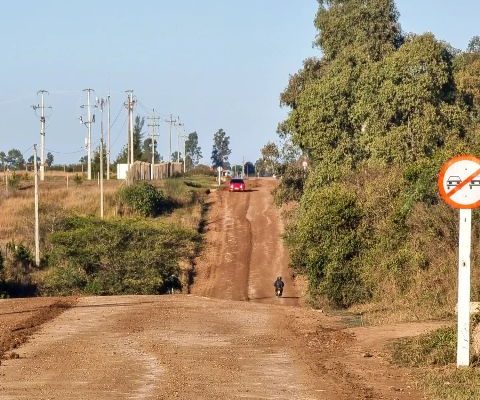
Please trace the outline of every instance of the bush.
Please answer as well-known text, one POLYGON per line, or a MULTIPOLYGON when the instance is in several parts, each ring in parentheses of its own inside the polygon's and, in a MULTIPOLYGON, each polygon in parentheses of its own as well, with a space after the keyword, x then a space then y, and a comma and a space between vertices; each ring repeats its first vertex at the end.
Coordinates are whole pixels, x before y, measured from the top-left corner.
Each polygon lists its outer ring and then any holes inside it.
POLYGON ((172 204, 161 191, 150 184, 145 182, 141 182, 130 186, 126 186, 120 189, 118 193, 120 204, 132 212, 147 217, 154 217, 166 211, 171 210, 172 204))
POLYGON ((195 232, 170 225, 136 220, 99 220, 94 218, 70 217, 65 220, 62 232, 52 233, 49 238, 52 245, 52 250, 49 256, 49 268, 41 283, 41 292, 45 294, 66 294, 83 293, 99 295, 130 294, 158 294, 166 291, 165 281, 173 275, 179 276, 179 259, 193 257, 198 236, 195 232))
POLYGON ((307 172, 302 168, 293 164, 291 164, 286 166, 282 174, 281 183, 273 190, 274 200, 277 205, 279 205, 293 201, 300 201, 304 188, 305 183, 307 176, 307 172))
POLYGON ((17 189, 21 181, 21 177, 20 175, 13 172, 12 175, 9 176, 7 180, 8 184, 9 187, 13 189, 17 189))
POLYGON ((324 295, 334 306, 347 307, 368 297, 368 291, 361 276, 361 271, 356 262, 356 258, 360 252, 361 236, 357 230, 361 221, 362 214, 357 204, 357 200, 354 193, 339 184, 335 184, 320 190, 307 190, 303 196, 300 208, 299 218, 294 227, 290 228, 287 238, 291 253, 292 263, 298 271, 308 276, 310 294, 314 297, 319 294, 324 295))
POLYGON ((75 175, 73 179, 76 184, 79 185, 83 183, 83 180, 82 175, 81 177, 78 173, 76 174, 75 175))
POLYGON ((0 280, 0 296, 16 297, 32 295, 36 293, 36 285, 32 284, 31 275, 34 269, 34 262, 33 257, 29 249, 24 244, 15 244, 14 242, 10 242, 7 246, 7 250, 5 258, 1 257, 0 280))

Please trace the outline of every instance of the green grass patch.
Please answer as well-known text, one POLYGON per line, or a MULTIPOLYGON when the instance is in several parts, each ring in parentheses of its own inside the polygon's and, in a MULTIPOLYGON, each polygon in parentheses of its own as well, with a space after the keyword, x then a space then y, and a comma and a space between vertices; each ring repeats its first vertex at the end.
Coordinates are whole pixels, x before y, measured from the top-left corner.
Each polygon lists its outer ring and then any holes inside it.
POLYGON ((399 365, 409 367, 418 367, 415 374, 427 394, 427 399, 442 400, 475 400, 480 399, 480 371, 476 368, 456 369, 456 326, 439 329, 433 332, 413 338, 402 339, 394 343, 392 347, 392 361, 399 365))
POLYGON ((407 338, 399 340, 393 344, 392 355, 394 362, 399 365, 412 367, 429 366, 445 366, 455 362, 456 358, 456 327, 441 328, 431 333, 426 334, 413 338, 407 338))
POLYGON ((443 368, 436 368, 427 372, 424 377, 425 388, 430 398, 436 400, 476 400, 480 399, 480 371, 476 368, 470 368, 458 369, 454 366, 443 368))

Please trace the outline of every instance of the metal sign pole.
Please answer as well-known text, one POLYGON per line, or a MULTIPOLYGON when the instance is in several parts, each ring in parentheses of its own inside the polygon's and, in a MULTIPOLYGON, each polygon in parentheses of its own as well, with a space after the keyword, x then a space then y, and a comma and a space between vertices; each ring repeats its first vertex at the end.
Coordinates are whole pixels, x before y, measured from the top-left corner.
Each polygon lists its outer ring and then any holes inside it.
POLYGON ((457 331, 457 367, 464 367, 469 366, 470 357, 469 353, 470 339, 470 295, 471 243, 471 229, 472 209, 460 209, 459 240, 459 254, 458 277, 458 295, 457 316, 458 320, 457 331))

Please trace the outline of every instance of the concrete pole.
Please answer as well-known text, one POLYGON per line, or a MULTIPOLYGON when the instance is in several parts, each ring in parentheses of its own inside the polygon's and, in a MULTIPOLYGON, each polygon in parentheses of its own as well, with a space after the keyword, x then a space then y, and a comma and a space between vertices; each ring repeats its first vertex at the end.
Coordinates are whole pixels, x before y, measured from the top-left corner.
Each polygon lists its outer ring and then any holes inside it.
POLYGON ((183 155, 183 169, 184 175, 186 172, 186 136, 182 136, 183 140, 183 145, 184 143, 183 150, 184 150, 183 155))
POLYGON ((86 89, 87 93, 87 127, 88 131, 87 146, 87 179, 90 180, 92 179, 92 175, 91 154, 91 122, 92 124, 91 116, 90 97, 91 89, 86 89))
POLYGON ((103 143, 104 139, 103 122, 103 113, 105 102, 105 98, 104 100, 103 98, 99 100, 99 104, 101 113, 101 128, 100 151, 100 173, 99 177, 100 183, 100 216, 102 220, 104 217, 104 198, 103 175, 103 143))
POLYGON ((107 130, 107 147, 106 151, 107 161, 107 169, 106 176, 107 180, 110 180, 110 148, 111 142, 110 144, 111 132, 111 102, 110 95, 108 95, 107 98, 108 105, 107 114, 107 125, 108 123, 107 130))
POLYGON ((37 267, 40 265, 39 237, 39 203, 38 182, 37 159, 37 149, 35 144, 34 146, 34 150, 33 154, 34 158, 34 184, 35 188, 34 191, 35 213, 35 233, 34 231, 35 237, 35 263, 37 267))
POLYGON ((134 162, 134 132, 133 111, 133 91, 129 91, 129 108, 130 116, 129 114, 130 122, 130 140, 131 144, 130 149, 130 163, 133 164, 134 162))
POLYGON ((458 277, 458 294, 457 317, 458 321, 457 330, 457 367, 469 367, 470 357, 469 349, 470 345, 470 299, 471 251, 471 229, 472 209, 460 209, 459 240, 459 254, 458 277))
POLYGON ((40 144, 41 148, 40 171, 40 180, 44 182, 45 175, 44 177, 45 171, 45 116, 44 107, 45 109, 44 100, 44 95, 45 91, 41 90, 43 91, 38 92, 41 94, 41 107, 40 105, 41 115, 40 119, 41 123, 41 127, 40 138, 41 142, 40 144))

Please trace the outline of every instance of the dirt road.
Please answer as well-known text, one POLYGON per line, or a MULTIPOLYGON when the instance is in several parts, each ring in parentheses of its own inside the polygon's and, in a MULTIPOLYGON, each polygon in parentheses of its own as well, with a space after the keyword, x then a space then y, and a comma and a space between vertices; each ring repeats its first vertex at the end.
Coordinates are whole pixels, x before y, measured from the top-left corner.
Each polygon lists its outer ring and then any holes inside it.
POLYGON ((216 298, 288 305, 298 305, 301 291, 293 280, 288 266, 289 260, 281 238, 283 231, 278 209, 272 203, 271 191, 276 183, 272 180, 251 180, 247 182, 247 192, 237 192, 217 191, 211 195, 212 208, 207 226, 206 238, 208 251, 203 253, 196 266, 196 283, 193 287, 192 293, 216 298), (273 283, 277 276, 281 276, 285 282, 283 298, 275 299, 273 283))
MULTIPOLYGON (((274 182, 261 180, 250 187, 252 191, 244 193, 213 192, 206 236, 208 244, 197 266, 197 281, 191 295, 98 297, 81 298, 63 313, 44 325, 26 344, 6 353, 0 367, 0 400, 15 399, 338 399, 396 399, 421 400, 424 396, 415 389, 408 371, 390 366, 385 358, 383 346, 392 337, 416 334, 436 324, 410 324, 391 327, 347 328, 341 320, 298 305, 301 292, 290 278, 287 266, 287 257, 280 240, 281 227, 276 209, 271 205, 270 191, 274 182), (279 274, 287 279, 285 298, 278 300, 273 295, 273 279, 279 274)), ((0 328, 6 329, 5 321, 9 321, 10 333, 14 334, 21 321, 28 325, 32 312, 43 313, 43 308, 34 306, 42 299, 0 301, 0 328), (11 321, 17 317, 17 326, 11 321)))

